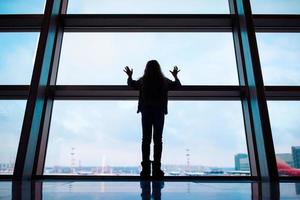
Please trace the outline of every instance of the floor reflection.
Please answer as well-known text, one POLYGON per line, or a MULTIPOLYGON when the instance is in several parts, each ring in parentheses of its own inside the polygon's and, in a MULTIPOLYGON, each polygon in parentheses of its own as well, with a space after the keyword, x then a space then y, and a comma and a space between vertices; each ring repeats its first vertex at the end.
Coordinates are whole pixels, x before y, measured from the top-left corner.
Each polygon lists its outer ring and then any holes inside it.
POLYGON ((144 200, 150 200, 151 198, 151 196, 153 200, 161 200, 161 190, 163 189, 164 185, 164 181, 141 181, 140 184, 140 186, 142 190, 141 195, 141 199, 144 200), (152 192, 151 189, 151 182, 152 184, 152 192))
POLYGON ((192 200, 197 199, 203 199, 207 200, 214 199, 220 199, 241 200, 245 199, 258 200, 273 200, 300 199, 300 182, 296 183, 288 182, 280 183, 258 182, 200 182, 144 181, 139 182, 135 181, 124 182, 103 181, 105 182, 95 181, 90 182, 82 181, 77 181, 73 182, 67 181, 47 181, 25 182, 18 182, 0 181, 0 199, 35 199, 39 200, 44 199, 67 199, 71 200, 78 199, 98 199, 121 200, 125 199, 144 200, 179 200, 187 199, 192 200))
POLYGON ((191 199, 231 199, 235 200, 246 199, 251 199, 251 183, 226 183, 182 182, 172 182, 150 181, 144 181, 140 182, 75 182, 65 183, 58 186, 52 182, 44 182, 43 187, 43 199, 71 199, 74 197, 84 199, 127 199, 145 200, 150 199, 174 200, 191 199), (68 189, 72 188, 72 190, 68 189))
POLYGON ((1 200, 4 199, 11 199, 11 197, 12 183, 9 181, 0 181, 0 198, 1 200))

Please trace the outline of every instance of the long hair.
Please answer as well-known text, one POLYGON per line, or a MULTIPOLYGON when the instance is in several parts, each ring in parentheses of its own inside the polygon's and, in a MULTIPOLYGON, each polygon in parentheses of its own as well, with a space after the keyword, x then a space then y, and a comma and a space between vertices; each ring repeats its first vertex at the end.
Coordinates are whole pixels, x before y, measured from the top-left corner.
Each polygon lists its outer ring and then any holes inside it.
POLYGON ((155 60, 151 60, 147 62, 144 72, 144 74, 141 79, 142 79, 142 94, 145 100, 154 101, 159 99, 162 98, 163 93, 166 87, 166 84, 165 77, 162 72, 159 63, 155 60))

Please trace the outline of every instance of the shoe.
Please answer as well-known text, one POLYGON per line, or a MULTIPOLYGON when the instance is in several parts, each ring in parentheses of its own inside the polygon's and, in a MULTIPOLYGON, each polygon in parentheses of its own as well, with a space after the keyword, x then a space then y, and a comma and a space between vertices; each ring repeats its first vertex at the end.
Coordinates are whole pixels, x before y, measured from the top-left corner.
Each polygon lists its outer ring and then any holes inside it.
POLYGON ((140 173, 140 177, 143 179, 149 179, 150 177, 151 169, 150 164, 151 166, 151 162, 149 161, 142 161, 141 163, 142 167, 142 171, 140 173))
POLYGON ((162 180, 164 177, 164 172, 160 169, 161 167, 161 162, 153 161, 152 164, 152 175, 153 179, 158 180, 162 180))

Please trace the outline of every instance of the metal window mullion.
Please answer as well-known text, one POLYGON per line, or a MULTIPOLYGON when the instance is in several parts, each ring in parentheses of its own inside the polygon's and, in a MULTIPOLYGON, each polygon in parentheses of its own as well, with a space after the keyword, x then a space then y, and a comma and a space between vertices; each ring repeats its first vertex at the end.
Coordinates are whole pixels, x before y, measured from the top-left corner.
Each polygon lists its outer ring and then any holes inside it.
POLYGON ((53 94, 50 88, 56 84, 57 75, 61 49, 64 30, 63 23, 61 18, 61 14, 65 14, 67 10, 68 0, 61 0, 60 16, 57 22, 57 28, 55 41, 55 45, 53 49, 53 56, 51 66, 50 75, 48 80, 47 93, 46 101, 44 111, 43 120, 41 124, 41 133, 34 165, 34 177, 39 176, 43 174, 44 170, 48 141, 51 118, 54 100, 53 94))
POLYGON ((41 139, 41 134, 43 134, 42 128, 43 120, 46 119, 45 116, 47 105, 47 90, 49 83, 55 51, 54 52, 57 38, 58 26, 58 22, 62 6, 66 0, 47 0, 38 46, 34 67, 25 113, 17 155, 13 178, 16 180, 31 180, 35 173, 35 165, 37 157, 38 149, 40 147, 41 139))
POLYGON ((233 14, 234 22, 233 34, 237 59, 237 63, 239 75, 240 84, 246 87, 246 93, 242 100, 243 109, 248 147, 252 174, 256 175, 263 180, 278 180, 278 174, 276 166, 276 161, 274 148, 271 131, 267 106, 261 69, 256 40, 252 14, 249 0, 229 0, 231 12, 233 14))
POLYGON ((244 73, 246 73, 244 68, 245 64, 245 62, 242 44, 240 36, 240 27, 237 20, 236 19, 235 6, 235 2, 231 1, 229 1, 231 11, 234 16, 233 21, 233 36, 236 58, 237 64, 237 68, 239 80, 240 85, 244 87, 245 92, 241 98, 242 109, 243 111, 243 115, 245 130, 249 159, 251 174, 252 176, 256 176, 260 177, 260 171, 258 170, 257 151, 255 148, 256 147, 254 135, 252 134, 253 130, 252 123, 251 125, 251 120, 252 116, 249 108, 248 95, 247 78, 244 73))

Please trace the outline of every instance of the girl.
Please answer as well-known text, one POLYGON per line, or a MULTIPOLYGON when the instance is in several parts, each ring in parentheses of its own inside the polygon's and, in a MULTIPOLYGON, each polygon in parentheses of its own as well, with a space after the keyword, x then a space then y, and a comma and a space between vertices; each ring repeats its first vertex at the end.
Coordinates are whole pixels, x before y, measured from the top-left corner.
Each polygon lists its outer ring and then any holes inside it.
POLYGON ((175 89, 181 86, 181 84, 177 76, 179 71, 177 66, 174 66, 173 71, 169 70, 175 79, 175 81, 172 81, 165 77, 162 72, 159 63, 155 60, 150 60, 146 65, 143 76, 137 80, 132 80, 133 69, 129 69, 127 65, 123 71, 129 76, 127 81, 128 85, 140 91, 139 92, 138 113, 141 112, 142 118, 142 163, 141 161, 142 169, 140 176, 143 178, 150 178, 151 169, 150 168, 151 164, 150 159, 150 147, 152 135, 152 127, 153 129, 154 153, 154 159, 152 167, 152 174, 153 178, 157 179, 161 179, 164 177, 164 173, 161 169, 162 141, 162 137, 164 122, 164 118, 167 113, 168 90, 175 89))

